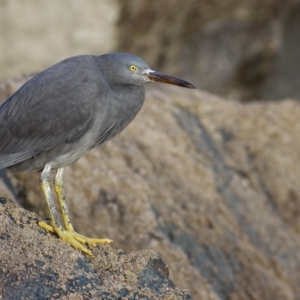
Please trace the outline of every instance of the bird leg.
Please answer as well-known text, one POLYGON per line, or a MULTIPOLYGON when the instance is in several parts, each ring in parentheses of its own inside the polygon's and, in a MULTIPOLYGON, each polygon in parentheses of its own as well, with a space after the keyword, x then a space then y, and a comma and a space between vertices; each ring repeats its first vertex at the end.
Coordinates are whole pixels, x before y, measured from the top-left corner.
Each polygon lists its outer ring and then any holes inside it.
POLYGON ((63 174, 64 168, 59 168, 57 171, 55 178, 54 183, 55 190, 58 198, 60 207, 61 209, 63 220, 65 227, 65 228, 75 239, 84 244, 88 244, 94 246, 98 243, 110 243, 113 241, 109 239, 104 239, 88 238, 74 231, 74 230, 73 226, 71 222, 69 210, 67 206, 66 201, 64 190, 63 179, 63 174))
MULTIPOLYGON (((56 209, 52 194, 49 179, 50 172, 51 170, 51 164, 46 164, 42 172, 40 177, 40 181, 41 187, 47 201, 48 206, 50 211, 52 223, 55 227, 61 227, 61 225, 58 213, 56 209)), ((49 225, 44 222, 39 222, 38 224, 43 228, 47 230, 48 231, 54 232, 53 227, 49 225)))
POLYGON ((111 243, 112 241, 108 239, 93 239, 85 237, 81 235, 74 231, 73 226, 70 219, 70 215, 65 199, 62 176, 63 174, 63 168, 58 169, 57 173, 55 177, 55 190, 57 194, 59 201, 60 206, 62 213, 65 229, 62 227, 57 210, 56 209, 51 190, 49 179, 51 168, 51 164, 46 164, 41 174, 40 179, 42 189, 48 204, 49 209, 51 214, 51 226, 43 222, 39 222, 38 225, 48 231, 55 233, 64 241, 72 245, 75 249, 79 249, 88 255, 92 256, 92 252, 81 244, 88 244, 94 246, 98 243, 111 243))
POLYGON ((65 192, 64 194, 63 176, 64 168, 59 168, 56 173, 54 181, 54 185, 56 194, 58 198, 60 207, 62 212, 63 222, 66 230, 71 231, 75 231, 71 222, 69 210, 66 203, 65 192))

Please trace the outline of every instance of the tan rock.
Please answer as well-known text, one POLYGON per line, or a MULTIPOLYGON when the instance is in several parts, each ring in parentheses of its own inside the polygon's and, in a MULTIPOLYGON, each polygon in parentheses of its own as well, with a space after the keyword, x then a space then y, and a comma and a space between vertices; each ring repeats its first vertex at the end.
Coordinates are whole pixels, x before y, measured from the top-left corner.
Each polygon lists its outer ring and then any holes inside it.
POLYGON ((0 196, 0 282, 0 298, 4 300, 9 299, 93 299, 97 300, 118 299, 191 299, 188 291, 182 291, 176 288, 173 283, 168 277, 168 269, 160 257, 153 251, 148 250, 126 253, 121 250, 115 250, 106 244, 93 250, 95 257, 87 258, 81 253, 76 251, 52 235, 44 232, 37 224, 37 216, 33 213, 17 207, 7 198, 0 196))

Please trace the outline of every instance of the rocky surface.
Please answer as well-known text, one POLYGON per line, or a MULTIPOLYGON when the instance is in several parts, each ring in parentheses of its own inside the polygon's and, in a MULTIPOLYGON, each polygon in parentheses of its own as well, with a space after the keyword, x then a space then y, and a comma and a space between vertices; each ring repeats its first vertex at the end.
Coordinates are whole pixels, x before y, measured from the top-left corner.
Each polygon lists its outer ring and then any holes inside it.
POLYGON ((162 260, 155 252, 150 250, 138 251, 127 253, 121 250, 115 250, 108 245, 93 248, 94 258, 88 258, 57 239, 58 238, 41 230, 37 224, 37 215, 17 207, 7 198, 0 195, 0 292, 0 298, 4 300, 33 299, 77 299, 115 299, 191 299, 189 291, 179 291, 168 277, 168 268, 162 260))
MULTIPOLYGON (((174 87, 154 85, 148 89, 145 106, 131 125, 118 137, 102 148, 93 150, 76 163, 66 168, 65 179, 66 191, 74 225, 78 231, 88 236, 107 237, 115 240, 112 248, 127 251, 150 249, 158 253, 169 268, 170 278, 179 289, 189 289, 194 299, 291 299, 298 299, 300 295, 300 208, 300 166, 299 162, 300 154, 300 108, 296 100, 287 100, 277 103, 255 103, 249 104, 229 103, 215 96, 199 91, 189 91, 174 87)), ((47 218, 49 213, 38 184, 38 173, 9 174, 23 206, 38 213, 41 218, 47 218)), ((53 248, 63 247, 70 258, 79 255, 85 261, 83 256, 50 234, 43 234, 39 228, 36 233, 45 240, 30 252, 34 257, 47 255, 56 251, 45 251, 45 244, 49 239, 53 248)), ((106 264, 109 259, 103 251, 108 251, 108 247, 93 249, 96 258, 106 264)), ((29 236, 24 240, 30 245, 35 242, 29 236)), ((111 256, 118 257, 118 251, 110 250, 111 256)), ((181 297, 188 295, 176 289, 181 297)), ((36 226, 35 221, 27 227, 36 226)), ((4 86, 14 86, 9 83, 4 86)))

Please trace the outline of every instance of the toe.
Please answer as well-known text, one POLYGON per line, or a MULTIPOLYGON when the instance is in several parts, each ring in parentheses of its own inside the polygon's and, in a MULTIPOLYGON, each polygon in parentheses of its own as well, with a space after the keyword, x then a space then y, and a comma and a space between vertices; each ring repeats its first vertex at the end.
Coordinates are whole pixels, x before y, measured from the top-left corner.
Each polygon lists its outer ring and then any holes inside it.
POLYGON ((90 238, 86 238, 86 240, 85 240, 87 244, 88 244, 95 247, 98 244, 109 244, 113 242, 112 240, 108 239, 100 239, 90 238))
POLYGON ((70 232, 67 231, 59 228, 55 228, 56 233, 59 235, 60 239, 69 244, 74 248, 77 250, 80 250, 85 253, 89 255, 89 256, 93 256, 91 251, 84 246, 84 240, 82 243, 81 239, 79 240, 70 232))
POLYGON ((38 222, 38 225, 44 229, 50 232, 55 233, 59 236, 60 239, 69 244, 74 248, 78 250, 80 250, 90 256, 92 256, 92 252, 83 245, 87 244, 94 247, 98 244, 104 243, 109 244, 113 242, 112 240, 108 239, 103 239, 89 238, 82 235, 78 233, 73 230, 66 230, 59 226, 56 226, 53 222, 51 225, 45 224, 47 223, 40 221, 42 222, 38 222))
POLYGON ((42 228, 50 232, 55 233, 55 232, 54 228, 50 225, 49 225, 46 223, 42 221, 38 222, 38 225, 42 228))

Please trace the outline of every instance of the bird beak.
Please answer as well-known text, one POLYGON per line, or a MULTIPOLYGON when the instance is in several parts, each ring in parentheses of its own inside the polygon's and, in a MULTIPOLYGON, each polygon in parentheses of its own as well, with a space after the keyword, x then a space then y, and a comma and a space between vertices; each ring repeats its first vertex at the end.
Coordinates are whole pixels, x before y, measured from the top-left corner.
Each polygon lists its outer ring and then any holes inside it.
POLYGON ((170 84, 179 86, 187 88, 196 89, 196 87, 188 82, 185 81, 178 78, 174 77, 164 74, 151 70, 145 70, 147 71, 143 74, 149 79, 150 82, 158 82, 170 84))

